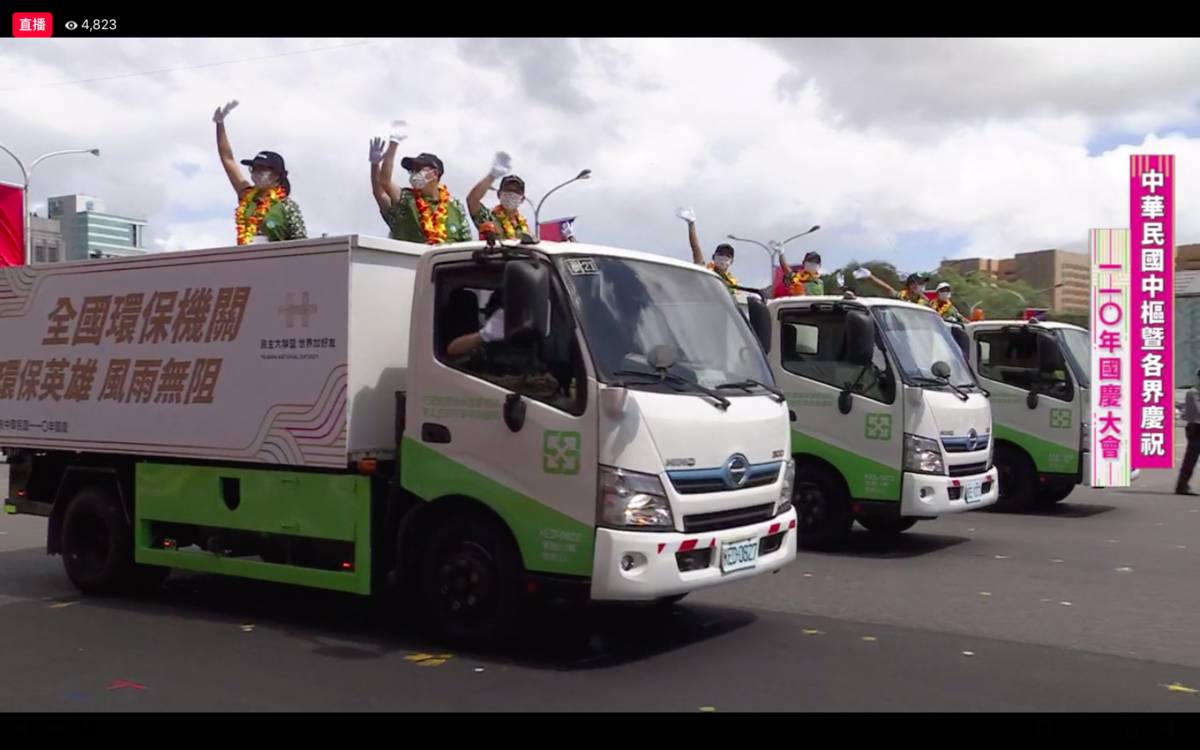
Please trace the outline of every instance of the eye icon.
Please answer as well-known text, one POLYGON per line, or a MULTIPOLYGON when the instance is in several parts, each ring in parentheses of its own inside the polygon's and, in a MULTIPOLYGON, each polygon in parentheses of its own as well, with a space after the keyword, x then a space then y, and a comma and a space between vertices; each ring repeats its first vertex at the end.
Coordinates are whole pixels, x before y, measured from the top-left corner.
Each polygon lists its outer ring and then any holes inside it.
POLYGON ((72 31, 78 28, 78 23, 72 20, 73 21, 67 21, 64 25, 66 30, 72 31))

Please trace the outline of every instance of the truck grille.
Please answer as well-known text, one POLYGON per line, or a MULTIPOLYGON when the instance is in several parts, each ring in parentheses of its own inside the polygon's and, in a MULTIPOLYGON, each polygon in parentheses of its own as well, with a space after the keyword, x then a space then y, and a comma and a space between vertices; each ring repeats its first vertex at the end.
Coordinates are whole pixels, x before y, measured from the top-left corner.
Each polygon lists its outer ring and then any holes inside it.
POLYGON ((949 476, 965 476, 982 474, 987 471, 988 467, 987 462, 979 462, 970 464, 952 465, 948 467, 949 476))
POLYGON ((943 447, 948 453, 978 451, 988 449, 990 442, 990 434, 980 434, 976 436, 974 449, 968 446, 969 440, 967 436, 949 437, 944 437, 941 439, 943 447))
POLYGON ((692 469, 668 471, 668 477, 676 491, 682 494, 695 494, 741 490, 773 484, 778 478, 783 462, 777 461, 747 466, 745 482, 740 486, 732 486, 724 468, 706 469, 692 469))
POLYGON ((684 532, 689 533, 696 533, 714 531, 757 523, 771 518, 775 507, 773 503, 766 504, 730 510, 684 516, 684 532))

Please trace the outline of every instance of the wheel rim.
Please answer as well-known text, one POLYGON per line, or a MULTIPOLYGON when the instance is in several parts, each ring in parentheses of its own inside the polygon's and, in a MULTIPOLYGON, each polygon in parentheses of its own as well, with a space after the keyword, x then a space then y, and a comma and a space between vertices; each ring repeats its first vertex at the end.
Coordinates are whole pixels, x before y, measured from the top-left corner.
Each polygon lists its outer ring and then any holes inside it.
POLYGON ((102 571, 110 555, 112 543, 109 531, 102 519, 94 515, 88 514, 74 518, 69 531, 69 554, 73 562, 85 573, 92 574, 102 571))
POLYGON ((434 592, 440 609, 448 618, 465 623, 474 623, 487 618, 494 612, 496 604, 496 565, 492 555, 481 545, 472 541, 463 541, 445 547, 437 560, 434 592))
POLYGON ((811 531, 819 527, 829 515, 829 509, 824 494, 816 484, 811 482, 801 482, 796 485, 795 494, 795 504, 800 517, 800 526, 803 531, 811 531))

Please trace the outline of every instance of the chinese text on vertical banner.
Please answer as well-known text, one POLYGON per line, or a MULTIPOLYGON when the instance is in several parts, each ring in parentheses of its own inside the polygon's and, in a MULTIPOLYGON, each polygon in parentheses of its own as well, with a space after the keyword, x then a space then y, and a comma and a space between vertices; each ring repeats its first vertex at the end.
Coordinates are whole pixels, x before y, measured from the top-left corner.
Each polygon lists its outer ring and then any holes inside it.
POLYGON ((1132 398, 1130 414, 1132 469, 1153 469, 1170 468, 1173 462, 1174 402, 1173 369, 1174 184, 1174 156, 1132 155, 1131 161, 1130 204, 1131 256, 1130 293, 1132 306, 1131 373, 1132 398))
POLYGON ((1092 265, 1091 336, 1091 426, 1090 431, 1091 485, 1099 487, 1130 486, 1131 437, 1130 424, 1131 403, 1137 398, 1130 388, 1130 276, 1129 229, 1092 229, 1090 235, 1092 265))

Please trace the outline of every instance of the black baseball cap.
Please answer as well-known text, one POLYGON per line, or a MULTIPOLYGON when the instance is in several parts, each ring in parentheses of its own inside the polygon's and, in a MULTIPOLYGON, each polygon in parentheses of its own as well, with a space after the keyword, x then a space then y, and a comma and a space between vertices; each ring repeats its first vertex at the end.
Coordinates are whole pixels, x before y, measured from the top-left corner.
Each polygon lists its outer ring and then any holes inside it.
POLYGON ((498 192, 508 189, 514 190, 524 195, 525 191, 525 183, 521 178, 515 175, 509 175, 501 179, 498 192))
POLYGON ((819 253, 814 251, 809 251, 804 257, 803 262, 810 262, 821 263, 822 261, 821 257, 819 253))
POLYGON ((412 172, 427 167, 433 167, 437 172, 439 176, 444 175, 444 167, 443 163, 436 155, 428 153, 422 153, 415 157, 404 157, 401 161, 401 167, 407 171, 412 172))
POLYGON ((722 243, 717 246, 714 252, 714 255, 718 255, 722 254, 734 257, 735 254, 733 246, 727 243, 722 243))
POLYGON ((241 160, 241 164, 246 166, 268 168, 277 172, 282 176, 287 175, 284 159, 280 154, 272 151, 261 151, 252 159, 241 160))
POLYGON ((915 283, 927 283, 929 277, 917 273, 913 273, 908 276, 905 283, 907 285, 915 283))

